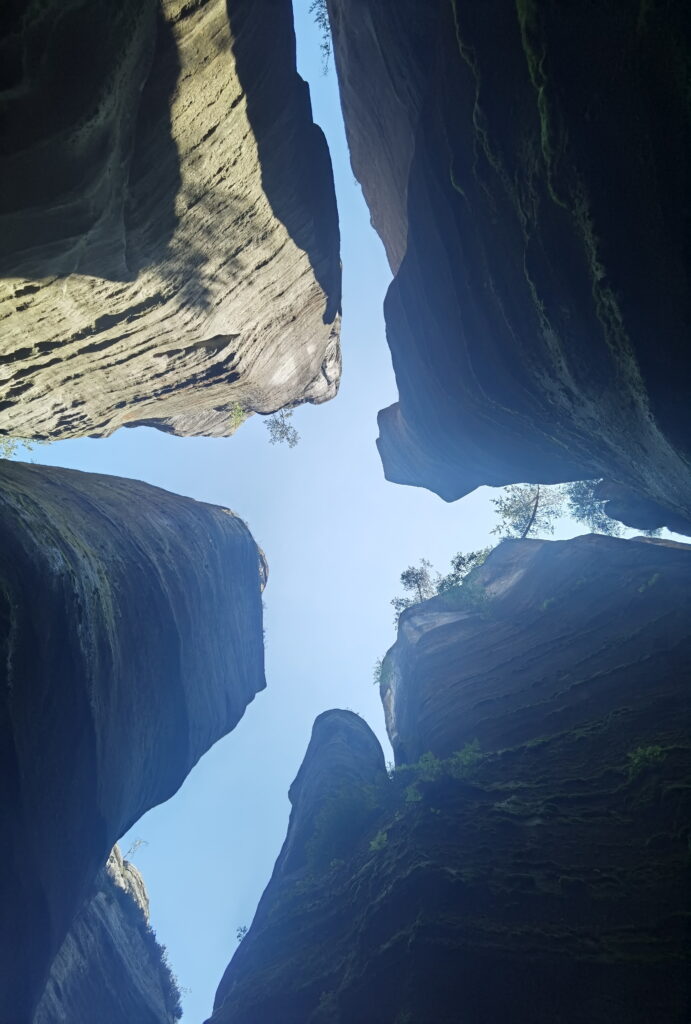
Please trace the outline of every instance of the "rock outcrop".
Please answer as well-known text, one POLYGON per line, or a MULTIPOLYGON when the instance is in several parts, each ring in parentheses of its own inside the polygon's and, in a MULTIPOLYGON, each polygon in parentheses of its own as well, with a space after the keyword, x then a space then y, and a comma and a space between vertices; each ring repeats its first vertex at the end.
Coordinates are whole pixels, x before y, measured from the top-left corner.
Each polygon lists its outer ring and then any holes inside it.
POLYGON ((148 899, 142 878, 136 867, 124 859, 117 845, 97 878, 90 896, 76 917, 52 965, 49 980, 34 1017, 33 1024, 73 1024, 77 1022, 98 1021, 107 1024, 174 1024, 181 1016, 179 991, 167 961, 165 949, 158 944, 149 923, 148 899))
POLYGON ((329 0, 336 62, 352 162, 396 275, 385 302, 387 329, 400 399, 380 414, 379 449, 388 479, 428 487, 451 501, 483 484, 603 478, 660 508, 655 527, 680 518, 691 531, 691 383, 686 341, 691 310, 689 279, 691 138, 688 80, 691 14, 688 3, 564 5, 556 0, 463 4, 456 1, 329 0))
POLYGON ((12 5, 0 15, 0 336, 0 433, 16 437, 58 438, 109 434, 122 425, 150 424, 177 434, 229 435, 248 413, 332 398, 338 388, 340 288, 339 233, 330 159, 322 131, 313 124, 308 87, 296 72, 291 0, 129 0, 117 5, 91 0, 12 5))
MULTIPOLYGON (((213 1024, 237 1021, 307 1022, 332 970, 323 957, 313 955, 325 939, 343 944, 343 930, 352 937, 358 920, 339 900, 334 902, 331 927, 325 931, 323 914, 306 903, 316 865, 349 855, 365 822, 372 817, 372 807, 361 796, 388 781, 381 746, 365 721, 351 711, 331 710, 316 718, 306 756, 288 794, 292 807, 286 839, 248 934, 242 941, 219 986, 214 1003, 213 1024), (290 951, 291 940, 300 943, 290 951), (306 954, 298 964, 297 957, 306 954)), ((338 948, 333 948, 334 959, 338 958, 338 948)))
POLYGON ((0 837, 0 947, 3 961, 0 988, 0 1020, 7 1024, 29 1020, 52 961, 114 842, 148 809, 172 796, 201 755, 237 723, 254 694, 264 687, 261 590, 267 566, 246 525, 229 510, 197 502, 136 481, 3 461, 0 465, 0 532, 3 554, 0 570, 0 667, 0 804, 4 814, 0 837))
POLYGON ((595 497, 603 502, 603 511, 609 516, 634 529, 652 532, 657 531, 663 523, 670 531, 687 535, 691 534, 688 518, 674 514, 657 503, 611 481, 601 480, 595 486, 594 491, 595 497))
POLYGON ((325 722, 338 730, 343 712, 330 712, 319 720, 299 777, 320 779, 318 788, 296 787, 288 838, 254 921, 219 987, 212 1024, 248 1024, 269 1019, 279 1024, 441 1024, 510 1021, 519 1024, 647 1024, 654 1020, 685 1024, 691 1002, 689 928, 691 909, 688 876, 691 809, 691 695, 687 682, 691 663, 691 550, 685 546, 588 536, 565 542, 504 542, 456 596, 428 601, 402 614, 398 641, 383 663, 382 694, 398 765, 391 779, 372 769, 378 757, 363 722, 338 737, 338 776, 346 776, 345 748, 351 747, 350 787, 324 786, 332 746, 314 742, 325 722), (304 869, 293 873, 280 870, 294 820, 313 823, 299 835, 304 869))
MULTIPOLYGON (((643 736, 651 719, 663 739, 666 730, 677 731, 674 716, 689 698, 682 681, 691 661, 691 546, 623 540, 590 534, 567 541, 503 541, 473 575, 469 593, 432 598, 401 613, 397 642, 384 660, 382 694, 388 732, 398 762, 414 762, 427 751, 444 758, 476 739, 485 751, 533 742, 551 735, 568 734, 611 716, 613 731, 623 732, 622 742, 634 748, 639 730, 643 736)), ((597 745, 603 737, 597 729, 592 738, 597 745)), ((615 749, 610 738, 607 754, 615 749)))

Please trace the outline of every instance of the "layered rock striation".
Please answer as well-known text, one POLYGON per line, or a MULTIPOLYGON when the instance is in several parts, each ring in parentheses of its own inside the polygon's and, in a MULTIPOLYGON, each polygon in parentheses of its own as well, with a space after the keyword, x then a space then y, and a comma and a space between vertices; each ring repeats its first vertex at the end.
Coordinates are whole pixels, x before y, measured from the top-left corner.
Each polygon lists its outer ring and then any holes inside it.
POLYGON ((383 668, 382 697, 390 739, 398 762, 415 762, 427 751, 444 758, 476 739, 482 750, 490 751, 578 730, 611 714, 614 732, 625 726, 625 742, 633 742, 635 730, 646 731, 650 719, 661 735, 669 728, 676 735, 674 716, 687 699, 683 682, 691 657, 691 546, 637 539, 628 541, 592 534, 566 541, 504 540, 472 577, 470 587, 415 605, 401 614, 397 641, 386 657, 383 668))
MULTIPOLYGON (((607 2, 592 6, 532 2, 465 4, 452 0, 390 4, 383 0, 329 0, 343 110, 353 166, 396 274, 385 303, 388 338, 399 390, 399 402, 380 413, 379 449, 388 479, 428 487, 451 501, 483 484, 604 478, 628 493, 627 502, 645 501, 658 508, 653 526, 681 520, 691 530, 691 382, 685 346, 691 303, 688 257, 691 221, 687 187, 691 148, 687 57, 691 42, 691 10, 680 0, 660 6, 607 2)), ((635 525, 624 501, 618 512, 635 525)))
POLYGON ((165 0, 111 4, 81 0, 53 3, 13 5, 0 16, 0 112, 0 431, 8 436, 51 438, 109 434, 122 425, 149 424, 177 434, 228 435, 251 411, 270 412, 287 405, 328 400, 337 392, 340 370, 339 330, 340 292, 339 232, 330 160, 322 131, 313 123, 308 88, 296 72, 291 0, 165 0))
MULTIPOLYGON (((313 823, 300 837, 306 870, 292 875, 276 867, 253 924, 230 964, 217 995, 213 1024, 271 1020, 281 1024, 437 1024, 510 1020, 519 1024, 648 1024, 653 1020, 684 1024, 691 1004, 688 931, 691 917, 688 877, 691 752, 691 695, 687 686, 690 662, 691 548, 591 536, 565 542, 504 542, 456 594, 426 602, 402 614, 398 640, 383 665, 382 695, 398 764, 392 778, 358 767, 375 762, 364 723, 339 735, 339 774, 344 775, 343 747, 351 746, 351 779, 360 787, 296 789, 291 820, 313 823)), ((300 776, 322 779, 330 767, 329 744, 314 744, 321 722, 340 726, 342 711, 319 719, 300 776)))
POLYGON ((149 923, 148 897, 141 875, 115 846, 94 884, 91 894, 77 915, 53 963, 47 985, 33 1019, 33 1024, 62 1024, 66 1022, 104 1021, 108 1024, 174 1024, 182 1015, 177 984, 168 964, 165 949, 159 945, 149 923))
POLYGON ((0 1021, 26 1022, 45 983, 49 967, 114 842, 149 808, 172 796, 203 752, 235 726, 255 694, 264 687, 261 591, 267 565, 245 524, 229 510, 193 501, 135 481, 4 461, 0 466, 0 532, 4 554, 0 571, 1 698, 0 703, 0 803, 4 813, 0 838, 0 945, 3 967, 0 989, 0 1021))

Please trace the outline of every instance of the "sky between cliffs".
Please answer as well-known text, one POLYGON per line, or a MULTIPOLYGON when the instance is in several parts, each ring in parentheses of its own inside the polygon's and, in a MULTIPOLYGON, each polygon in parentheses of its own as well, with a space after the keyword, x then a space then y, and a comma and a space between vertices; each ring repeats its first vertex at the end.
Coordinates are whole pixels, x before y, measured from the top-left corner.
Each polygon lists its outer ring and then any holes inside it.
MULTIPOLYGON (((445 572, 454 553, 492 544, 489 532, 494 524, 488 488, 449 506, 431 492, 386 483, 375 446, 377 410, 398 399, 383 323, 382 304, 390 276, 382 245, 370 226, 368 212, 350 168, 334 70, 322 77, 319 33, 308 14, 309 0, 295 0, 299 71, 310 82, 315 120, 324 128, 331 150, 340 214, 344 274, 342 343, 344 367, 340 395, 325 406, 299 408, 292 419, 302 438, 297 448, 270 447, 263 419, 254 416, 232 439, 174 438, 150 429, 122 430, 109 439, 59 442, 30 454, 38 462, 141 479, 178 493, 233 508, 247 523, 268 557, 270 575, 265 597, 267 689, 250 705, 240 725, 205 756, 173 799, 148 813, 122 841, 124 852, 136 835, 148 841, 133 857, 145 878, 151 902, 152 923, 183 989, 184 1022, 197 1024, 211 1013, 215 990, 235 948, 237 926, 250 923, 284 838, 289 810, 287 792, 306 750, 314 717, 330 707, 345 707, 361 713, 388 749, 377 688, 372 685, 373 664, 394 641, 390 598, 402 591, 397 578, 404 567, 424 556, 445 572)), ((584 531, 566 520, 554 534, 564 538, 584 531)))

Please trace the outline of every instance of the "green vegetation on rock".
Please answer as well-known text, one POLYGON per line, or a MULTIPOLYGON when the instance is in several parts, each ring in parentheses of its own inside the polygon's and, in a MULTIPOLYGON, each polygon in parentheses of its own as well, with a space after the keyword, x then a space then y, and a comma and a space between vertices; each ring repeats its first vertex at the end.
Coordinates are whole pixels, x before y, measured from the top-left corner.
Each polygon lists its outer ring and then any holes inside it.
POLYGON ((665 751, 660 745, 651 745, 645 747, 641 746, 634 749, 627 754, 628 768, 628 774, 631 779, 635 778, 648 768, 661 762, 665 756, 665 751))
POLYGON ((231 407, 230 412, 230 425, 233 431, 236 431, 246 420, 250 415, 239 402, 235 402, 231 407))
POLYGON ((273 445, 278 444, 285 444, 290 448, 294 448, 298 443, 300 439, 299 435, 296 429, 290 421, 293 414, 293 409, 282 409, 266 418, 265 425, 269 433, 269 443, 273 445))
POLYGON ((432 564, 424 558, 420 560, 419 566, 409 566, 400 575, 401 584, 410 596, 392 598, 391 603, 395 612, 394 623, 397 627, 401 613, 406 609, 438 595, 443 596, 450 607, 459 607, 480 608, 486 601, 486 596, 480 587, 475 586, 470 574, 485 561, 492 548, 486 548, 465 553, 459 552, 452 558, 450 571, 445 575, 433 572, 432 564))

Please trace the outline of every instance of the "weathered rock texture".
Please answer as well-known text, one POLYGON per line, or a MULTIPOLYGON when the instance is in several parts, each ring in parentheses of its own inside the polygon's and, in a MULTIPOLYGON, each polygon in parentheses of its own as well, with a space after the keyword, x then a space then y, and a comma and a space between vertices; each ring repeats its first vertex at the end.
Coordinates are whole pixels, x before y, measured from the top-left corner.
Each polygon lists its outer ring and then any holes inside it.
POLYGON ((382 691, 388 731, 398 762, 414 762, 429 749, 443 758, 477 738, 482 750, 494 750, 557 733, 568 733, 612 712, 628 743, 651 717, 661 734, 666 727, 664 717, 677 712, 691 697, 683 681, 691 663, 691 546, 639 540, 624 541, 591 534, 568 541, 504 541, 474 575, 469 599, 439 597, 412 607, 401 616, 397 642, 387 656, 382 691), (620 703, 628 705, 622 718, 620 703))
POLYGON ((317 717, 305 758, 288 794, 292 807, 286 839, 248 935, 243 939, 218 988, 214 1004, 213 1024, 237 1021, 307 1022, 328 981, 327 975, 331 970, 323 951, 317 952, 320 942, 335 940, 335 960, 345 932, 352 938, 358 915, 337 900, 333 902, 331 925, 326 929, 323 911, 303 903, 309 893, 315 864, 322 860, 325 849, 335 857, 344 857, 356 835, 347 819, 342 833, 335 818, 343 802, 360 820, 359 795, 363 789, 380 786, 387 780, 383 753, 380 744, 364 720, 350 711, 332 710, 317 717), (344 848, 338 849, 328 842, 313 846, 325 819, 344 848), (299 945, 290 950, 286 943, 297 941, 299 945), (293 924, 285 931, 289 917, 293 924))
POLYGON ((339 234, 330 160, 322 131, 313 124, 308 88, 296 72, 291 0, 143 0, 114 4, 99 0, 53 1, 12 5, 0 15, 0 276, 0 432, 19 437, 64 437, 109 434, 120 426, 147 423, 178 434, 229 434, 248 411, 270 412, 287 404, 325 401, 336 393, 340 371, 338 316, 340 308, 339 234))
POLYGON ((76 917, 53 963, 48 983, 35 1014, 33 1024, 77 1024, 96 1021, 106 1024, 172 1024, 182 1016, 178 989, 167 962, 164 948, 159 945, 149 924, 148 898, 142 878, 135 866, 124 860, 117 845, 96 880, 92 893, 76 917))
POLYGON ((533 2, 460 3, 455 0, 329 0, 342 102, 353 165, 396 274, 385 303, 388 337, 399 389, 400 401, 381 413, 379 448, 388 479, 428 487, 451 501, 482 485, 602 477, 661 507, 656 526, 672 515, 691 524, 691 378, 688 359, 691 141, 690 94, 691 8, 682 0, 651 4, 533 2))
POLYGON ((0 465, 0 532, 3 554, 0 570, 0 804, 4 812, 0 837, 0 950, 0 1021, 28 1021, 53 959, 113 844, 148 809, 173 795, 199 757, 219 738, 233 728, 264 681, 261 594, 266 565, 245 524, 229 510, 199 503, 135 481, 2 461, 0 465))
MULTIPOLYGON (((282 1024, 466 1024, 632 1024, 685 1024, 691 1004, 691 903, 688 874, 691 809, 691 694, 688 683, 691 660, 691 552, 689 548, 589 536, 566 542, 505 542, 492 554, 463 597, 432 600, 402 614, 398 641, 384 662, 382 693, 399 766, 390 781, 367 768, 377 757, 363 741, 367 726, 341 733, 339 752, 340 776, 345 777, 343 745, 352 745, 350 787, 342 789, 294 792, 293 820, 311 820, 313 832, 299 836, 307 861, 302 874, 275 870, 254 922, 219 987, 213 1024, 272 1021, 282 1024)), ((316 779, 329 770, 329 747, 312 742, 299 774, 316 779)))

